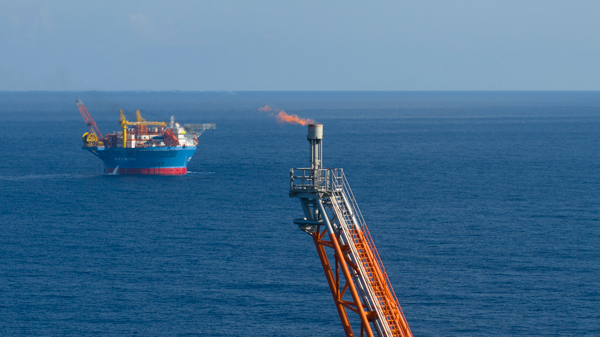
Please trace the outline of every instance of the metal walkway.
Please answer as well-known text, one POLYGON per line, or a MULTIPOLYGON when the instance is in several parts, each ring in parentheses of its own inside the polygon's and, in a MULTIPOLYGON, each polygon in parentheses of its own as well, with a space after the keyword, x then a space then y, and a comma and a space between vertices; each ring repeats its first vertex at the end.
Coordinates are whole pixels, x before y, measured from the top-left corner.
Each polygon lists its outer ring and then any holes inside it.
POLYGON ((359 208, 342 169, 322 169, 322 125, 309 125, 310 161, 312 167, 292 169, 290 173, 290 196, 300 199, 305 217, 293 220, 301 229, 312 236, 338 311, 346 336, 356 336, 348 319, 347 310, 358 314, 361 323, 360 336, 374 336, 375 331, 379 337, 413 337, 359 208), (325 248, 333 249, 334 264, 331 264, 325 248), (343 279, 339 276, 342 271, 343 279))

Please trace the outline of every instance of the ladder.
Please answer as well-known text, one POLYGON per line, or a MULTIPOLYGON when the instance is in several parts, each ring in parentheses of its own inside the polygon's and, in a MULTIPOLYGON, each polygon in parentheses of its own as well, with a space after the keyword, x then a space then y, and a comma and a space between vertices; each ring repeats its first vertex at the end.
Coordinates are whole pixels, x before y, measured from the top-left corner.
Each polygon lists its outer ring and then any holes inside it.
POLYGON ((354 278, 362 295, 366 308, 377 313, 376 318, 372 319, 379 336, 395 336, 408 337, 412 335, 397 299, 394 293, 384 268, 353 195, 346 178, 342 171, 337 179, 333 179, 330 198, 331 209, 335 215, 334 219, 340 230, 340 240, 349 247, 349 256, 356 268, 354 278))
POLYGON ((290 169, 290 197, 299 198, 305 216, 294 220, 301 230, 312 236, 321 263, 341 322, 347 337, 356 337, 348 316, 349 311, 357 314, 360 322, 360 336, 374 337, 374 331, 380 337, 413 337, 400 306, 347 180, 341 168, 323 168, 322 152, 323 124, 309 124, 307 138, 310 145, 309 150, 310 167, 290 169), (333 262, 330 261, 326 248, 333 250, 333 262))

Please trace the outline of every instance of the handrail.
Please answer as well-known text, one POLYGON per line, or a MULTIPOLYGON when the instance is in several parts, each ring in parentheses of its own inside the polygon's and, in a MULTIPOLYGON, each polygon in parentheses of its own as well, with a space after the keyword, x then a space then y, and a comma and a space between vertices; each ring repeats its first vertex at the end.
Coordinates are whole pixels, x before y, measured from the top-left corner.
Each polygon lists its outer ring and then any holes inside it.
POLYGON ((374 253, 376 262, 380 268, 382 272, 385 279, 386 285, 392 296, 398 309, 403 321, 406 322, 406 319, 402 310, 400 304, 394 291, 388 276, 369 231, 361 211, 356 200, 345 175, 342 171, 343 189, 345 193, 350 199, 349 201, 351 205, 352 210, 365 234, 364 236, 370 249, 374 253))
MULTIPOLYGON (((389 325, 379 299, 372 282, 369 280, 370 276, 366 269, 368 267, 363 260, 356 244, 361 241, 357 233, 355 218, 351 209, 347 208, 352 206, 350 206, 346 197, 344 191, 340 190, 337 195, 334 195, 331 199, 334 211, 339 222, 351 254, 354 258, 356 265, 359 270, 358 274, 364 285, 366 293, 364 294, 368 299, 370 309, 375 311, 380 319, 380 327, 385 331, 384 336, 391 336, 392 332, 389 325)), ((363 251, 370 248, 365 244, 363 251)))
POLYGON ((342 179, 343 175, 342 169, 322 169, 300 168, 295 168, 290 171, 290 190, 311 190, 316 189, 325 192, 333 192, 339 184, 335 181, 342 179))
POLYGON ((390 322, 395 322, 393 330, 398 331, 400 335, 405 336, 405 332, 412 336, 405 317, 365 221, 346 177, 342 169, 325 169, 298 168, 290 170, 290 193, 325 193, 330 198, 336 216, 340 222, 341 229, 349 241, 350 250, 358 261, 363 261, 354 244, 359 243, 367 250, 365 257, 373 267, 358 262, 358 267, 363 275, 370 284, 366 290, 380 318, 387 323, 381 327, 387 332, 391 333, 390 322), (374 292, 372 281, 382 292, 386 308, 384 316, 381 300, 374 292), (364 268, 375 269, 371 277, 364 268), (395 303, 397 310, 392 309, 395 303), (368 279, 373 276, 373 281, 368 279))

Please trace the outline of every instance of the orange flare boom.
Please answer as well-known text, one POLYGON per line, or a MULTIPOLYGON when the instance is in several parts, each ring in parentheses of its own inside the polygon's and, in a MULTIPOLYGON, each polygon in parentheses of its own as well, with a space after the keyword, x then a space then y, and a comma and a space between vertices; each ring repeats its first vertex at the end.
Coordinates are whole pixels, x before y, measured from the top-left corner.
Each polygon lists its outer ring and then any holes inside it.
POLYGON ((276 116, 278 123, 283 124, 287 123, 294 124, 299 124, 303 126, 307 125, 308 124, 314 124, 315 122, 314 120, 308 119, 304 119, 294 114, 288 114, 284 111, 280 111, 276 116))

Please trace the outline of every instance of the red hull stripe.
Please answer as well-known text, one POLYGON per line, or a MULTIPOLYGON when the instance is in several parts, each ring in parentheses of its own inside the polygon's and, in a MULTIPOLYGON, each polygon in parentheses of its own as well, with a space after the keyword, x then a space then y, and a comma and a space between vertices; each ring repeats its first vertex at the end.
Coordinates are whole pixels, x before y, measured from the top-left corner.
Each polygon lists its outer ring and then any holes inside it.
MULTIPOLYGON (((182 167, 180 168, 119 168, 116 173, 119 174, 144 175, 183 175, 187 173, 187 167, 182 167)), ((115 169, 113 168, 106 168, 105 171, 107 173, 113 173, 115 169)))

